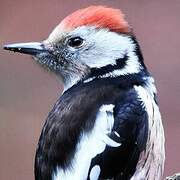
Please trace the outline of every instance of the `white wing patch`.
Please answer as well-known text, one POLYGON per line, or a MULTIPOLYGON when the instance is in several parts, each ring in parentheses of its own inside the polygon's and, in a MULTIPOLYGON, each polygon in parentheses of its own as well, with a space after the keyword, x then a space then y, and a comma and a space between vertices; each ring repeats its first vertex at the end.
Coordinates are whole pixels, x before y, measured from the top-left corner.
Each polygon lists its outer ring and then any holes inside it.
MULTIPOLYGON (((113 147, 118 147, 122 144, 116 142, 109 137, 108 134, 111 133, 114 124, 113 111, 114 105, 112 104, 108 104, 110 105, 102 105, 99 110, 94 127, 90 133, 82 134, 81 138, 78 144, 77 145, 76 152, 72 162, 72 166, 71 167, 64 170, 58 167, 57 168, 56 172, 54 172, 53 176, 53 180, 71 180, 69 179, 78 180, 82 180, 87 179, 88 173, 92 158, 93 158, 98 154, 102 153, 105 149, 107 145, 113 147)), ((97 180, 100 173, 100 169, 98 166, 94 166, 90 173, 92 180, 97 180)))

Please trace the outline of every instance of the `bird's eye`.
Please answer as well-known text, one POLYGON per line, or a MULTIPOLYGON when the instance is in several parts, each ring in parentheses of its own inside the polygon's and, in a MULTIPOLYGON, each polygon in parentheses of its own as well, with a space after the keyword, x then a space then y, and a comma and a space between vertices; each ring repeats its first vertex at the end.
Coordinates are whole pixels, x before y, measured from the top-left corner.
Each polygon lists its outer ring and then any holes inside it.
POLYGON ((77 48, 82 46, 84 41, 82 38, 78 37, 72 37, 74 38, 70 38, 68 41, 68 45, 71 47, 77 47, 77 48))

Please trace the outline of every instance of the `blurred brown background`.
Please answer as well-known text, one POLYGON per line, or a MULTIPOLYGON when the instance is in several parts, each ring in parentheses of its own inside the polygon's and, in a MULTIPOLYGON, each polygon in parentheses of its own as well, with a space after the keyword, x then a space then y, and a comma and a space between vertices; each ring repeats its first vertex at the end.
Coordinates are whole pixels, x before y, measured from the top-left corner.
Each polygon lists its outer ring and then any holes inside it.
POLYGON ((33 180, 33 164, 36 146, 44 120, 51 108, 53 104, 61 93, 63 87, 54 76, 46 72, 34 63, 29 56, 10 53, 2 50, 2 44, 17 42, 36 41, 43 40, 60 21, 64 17, 74 10, 93 4, 100 4, 120 8, 126 13, 126 17, 132 26, 140 42, 144 55, 146 63, 156 80, 159 96, 159 101, 165 129, 166 141, 166 157, 165 176, 170 175, 176 172, 180 172, 180 121, 179 117, 180 113, 180 77, 180 4, 180 0, 150 0, 103 0, 99 1, 89 0, 88 1, 82 0, 75 1, 71 0, 38 0, 0 0, 0 96, 0 180, 33 180))

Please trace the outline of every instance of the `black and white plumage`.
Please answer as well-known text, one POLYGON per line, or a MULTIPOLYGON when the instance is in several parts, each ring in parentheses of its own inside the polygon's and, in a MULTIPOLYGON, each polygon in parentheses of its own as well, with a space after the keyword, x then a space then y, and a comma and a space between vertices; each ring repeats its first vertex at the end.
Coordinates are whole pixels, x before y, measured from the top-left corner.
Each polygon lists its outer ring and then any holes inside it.
MULTIPOLYGON (((64 31, 64 22, 51 33, 48 39, 41 44, 36 43, 22 44, 16 44, 5 46, 6 49, 35 55, 37 62, 48 68, 58 75, 64 82, 65 89, 62 95, 57 101, 47 118, 40 137, 36 154, 35 163, 35 180, 82 180, 113 179, 122 180, 161 179, 162 177, 164 162, 164 134, 160 115, 156 97, 156 89, 154 85, 154 81, 144 64, 143 58, 138 44, 135 37, 129 32, 113 32, 111 29, 95 27, 95 24, 86 26, 85 23, 68 31, 64 31)), ((83 12, 83 17, 86 17, 87 12, 92 13, 97 16, 96 12, 117 11, 112 9, 97 6, 83 12), (96 11, 91 10, 96 7, 96 11)))

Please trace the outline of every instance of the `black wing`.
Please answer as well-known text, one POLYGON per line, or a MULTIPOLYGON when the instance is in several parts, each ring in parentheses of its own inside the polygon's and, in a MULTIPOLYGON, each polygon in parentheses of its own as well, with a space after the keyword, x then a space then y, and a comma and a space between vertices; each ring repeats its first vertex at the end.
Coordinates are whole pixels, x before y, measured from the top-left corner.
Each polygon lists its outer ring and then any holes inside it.
POLYGON ((140 153, 144 150, 146 145, 148 133, 148 117, 143 103, 140 98, 139 98, 135 89, 131 89, 121 100, 121 101, 115 104, 113 115, 114 115, 114 125, 112 131, 108 136, 116 142, 121 143, 121 146, 117 147, 113 147, 107 146, 106 147, 105 151, 93 158, 91 162, 91 166, 89 170, 89 176, 92 169, 96 165, 100 166, 100 170, 101 168, 99 179, 114 178, 114 179, 125 180, 129 179, 134 174, 139 157, 140 153))

